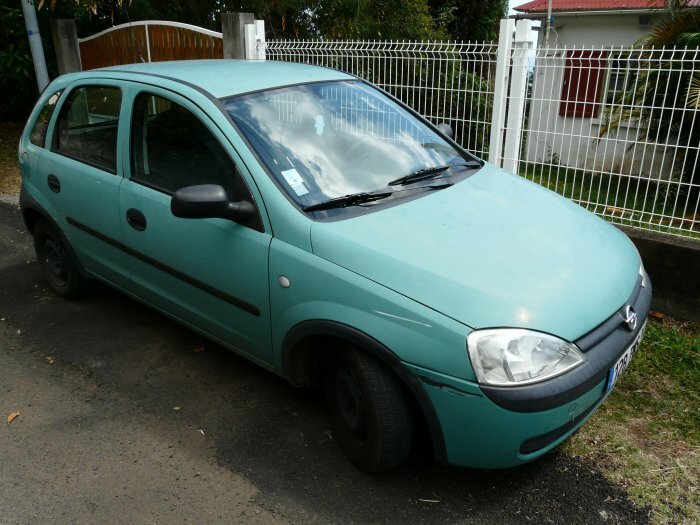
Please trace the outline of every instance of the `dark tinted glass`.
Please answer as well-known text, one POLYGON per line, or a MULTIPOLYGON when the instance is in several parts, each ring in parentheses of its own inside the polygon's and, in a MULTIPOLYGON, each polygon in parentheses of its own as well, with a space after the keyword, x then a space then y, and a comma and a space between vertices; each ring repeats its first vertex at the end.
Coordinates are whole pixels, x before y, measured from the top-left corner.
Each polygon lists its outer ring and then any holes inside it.
POLYGON ((132 179, 168 193, 174 192, 183 187, 202 184, 216 184, 225 188, 231 200, 250 200, 249 195, 236 171, 235 166, 219 142, 201 121, 186 108, 170 100, 143 92, 135 101, 132 124, 132 179))
POLYGON ((121 100, 121 92, 118 88, 90 86, 79 88, 72 92, 62 108, 57 125, 54 150, 76 159, 109 171, 116 172, 116 160, 118 117, 121 100))
POLYGON ((34 124, 30 134, 30 142, 35 145, 42 147, 44 147, 48 125, 62 91, 58 91, 49 98, 41 110, 34 124))

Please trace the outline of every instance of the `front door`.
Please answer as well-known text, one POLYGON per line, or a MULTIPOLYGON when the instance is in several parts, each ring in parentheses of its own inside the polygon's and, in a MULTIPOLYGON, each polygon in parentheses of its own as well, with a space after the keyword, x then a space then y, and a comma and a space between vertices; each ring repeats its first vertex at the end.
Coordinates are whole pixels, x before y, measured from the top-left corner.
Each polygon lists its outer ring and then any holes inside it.
POLYGON ((255 203, 237 165, 238 158, 223 135, 201 110, 187 99, 155 89, 135 94, 133 101, 128 178, 123 183, 120 194, 120 210, 126 246, 131 255, 132 281, 138 295, 175 317, 264 365, 271 365, 268 257, 271 234, 265 231, 260 217, 246 225, 223 219, 181 219, 171 215, 170 206, 172 193, 183 187, 201 184, 218 184, 226 189, 232 201, 243 200, 255 203))

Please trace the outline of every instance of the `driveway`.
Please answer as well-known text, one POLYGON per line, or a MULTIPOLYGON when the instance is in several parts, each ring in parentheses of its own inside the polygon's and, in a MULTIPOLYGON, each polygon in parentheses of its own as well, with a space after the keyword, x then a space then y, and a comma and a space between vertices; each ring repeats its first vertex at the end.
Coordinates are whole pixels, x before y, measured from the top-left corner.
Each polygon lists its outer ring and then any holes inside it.
POLYGON ((0 524, 50 523, 412 523, 535 524, 647 523, 648 510, 635 507, 620 487, 610 484, 583 462, 558 451, 528 466, 506 471, 480 471, 434 465, 425 446, 419 446, 406 466, 385 476, 367 476, 349 465, 333 440, 319 393, 292 389, 284 381, 109 288, 95 282, 87 298, 71 303, 52 294, 44 283, 17 206, 0 202, 0 485, 0 524), (5 417, 16 410, 22 414, 7 425, 5 417))

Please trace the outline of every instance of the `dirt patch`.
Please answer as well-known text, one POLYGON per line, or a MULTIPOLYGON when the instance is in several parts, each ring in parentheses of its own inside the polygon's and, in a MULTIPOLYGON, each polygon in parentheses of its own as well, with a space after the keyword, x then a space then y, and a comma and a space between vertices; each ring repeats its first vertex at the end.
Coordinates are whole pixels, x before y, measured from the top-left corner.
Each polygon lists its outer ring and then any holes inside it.
POLYGON ((0 123, 0 195, 7 194, 15 194, 19 193, 21 180, 18 166, 17 151, 20 136, 23 129, 23 124, 19 123, 0 123))

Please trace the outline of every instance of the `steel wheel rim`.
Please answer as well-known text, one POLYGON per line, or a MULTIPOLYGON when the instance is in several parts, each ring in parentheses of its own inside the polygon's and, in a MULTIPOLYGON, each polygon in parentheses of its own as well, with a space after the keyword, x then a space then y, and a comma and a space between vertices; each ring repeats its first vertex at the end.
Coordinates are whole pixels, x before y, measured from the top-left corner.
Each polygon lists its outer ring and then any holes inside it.
POLYGON ((349 367, 343 366, 337 371, 334 384, 338 410, 342 420, 346 427, 355 435, 359 437, 363 437, 365 432, 365 416, 363 396, 354 373, 349 367))
POLYGON ((58 242, 52 237, 46 237, 43 244, 43 259, 46 267, 55 283, 61 286, 67 284, 68 276, 66 261, 64 252, 59 242, 58 242))

